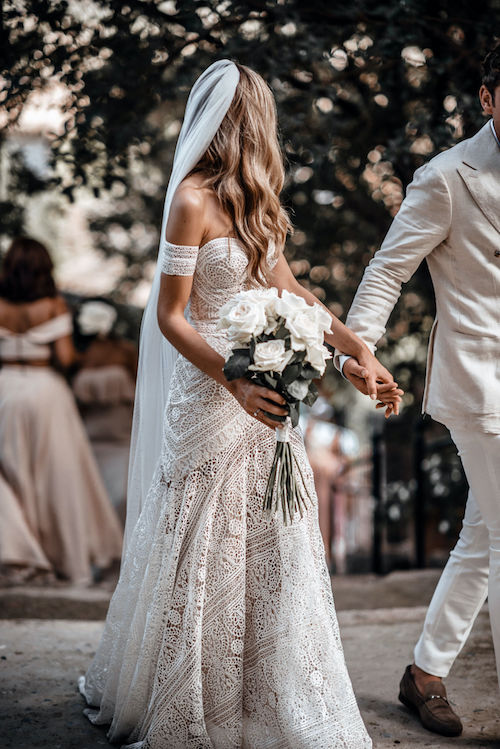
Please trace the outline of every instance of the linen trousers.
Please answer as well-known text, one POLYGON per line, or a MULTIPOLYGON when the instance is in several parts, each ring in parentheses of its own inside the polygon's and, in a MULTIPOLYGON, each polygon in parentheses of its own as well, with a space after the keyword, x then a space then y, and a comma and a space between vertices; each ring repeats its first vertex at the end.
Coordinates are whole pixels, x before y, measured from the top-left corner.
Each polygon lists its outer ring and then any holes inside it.
POLYGON ((466 641, 478 613, 488 596, 492 632, 496 658, 497 672, 500 681, 500 434, 469 431, 464 428, 451 428, 451 436, 458 449, 470 488, 461 533, 441 576, 428 609, 422 633, 414 651, 415 664, 425 671, 436 676, 446 677, 453 663, 466 641))

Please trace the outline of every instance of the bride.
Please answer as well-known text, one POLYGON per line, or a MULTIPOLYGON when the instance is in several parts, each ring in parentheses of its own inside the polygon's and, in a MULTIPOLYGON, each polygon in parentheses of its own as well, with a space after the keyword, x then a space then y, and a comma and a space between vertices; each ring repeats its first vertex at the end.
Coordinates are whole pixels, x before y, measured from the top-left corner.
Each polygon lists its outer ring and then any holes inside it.
MULTIPOLYGON (((189 97, 166 199, 159 261, 152 293, 143 321, 130 470, 125 551, 120 579, 110 605, 101 644, 79 688, 92 708, 85 711, 93 723, 110 724, 108 739, 139 749, 229 748, 364 749, 372 746, 360 715, 344 660, 315 504, 286 527, 279 513, 270 518, 262 516, 262 502, 275 445, 273 414, 287 413, 280 395, 242 379, 228 383, 221 370, 231 345, 224 332, 216 329, 218 309, 236 293, 252 286, 273 286, 299 294, 312 304, 318 300, 295 281, 282 252, 290 222, 278 199, 283 181, 283 166, 277 139, 274 99, 260 75, 245 67, 225 60, 213 64, 196 82, 189 97)), ((376 377, 385 381, 377 396, 391 409, 398 409, 397 387, 360 340, 332 316, 332 331, 326 341, 357 358, 369 391, 376 393, 376 377)), ((315 499, 314 483, 300 431, 293 429, 292 444, 315 499)))

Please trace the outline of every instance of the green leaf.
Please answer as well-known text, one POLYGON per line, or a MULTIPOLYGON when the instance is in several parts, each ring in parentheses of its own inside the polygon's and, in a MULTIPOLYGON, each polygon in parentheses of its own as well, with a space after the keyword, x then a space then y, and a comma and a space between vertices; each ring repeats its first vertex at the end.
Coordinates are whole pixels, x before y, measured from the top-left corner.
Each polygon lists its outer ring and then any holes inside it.
POLYGON ((292 363, 301 362, 304 360, 306 354, 306 350, 301 350, 299 351, 295 351, 293 356, 291 360, 292 363))
POLYGON ((281 325, 273 334, 273 338, 278 339, 286 339, 290 337, 290 333, 286 327, 285 325, 281 325))
POLYGON ((312 381, 309 386, 309 390, 307 394, 303 400, 303 403, 308 406, 312 406, 316 400, 318 396, 318 389, 312 381))
POLYGON ((321 376, 320 372, 313 367, 307 362, 303 366, 300 375, 305 379, 310 379, 310 380, 318 378, 321 376))
POLYGON ((263 387, 272 389, 274 391, 279 391, 279 382, 276 376, 272 377, 274 376, 269 372, 265 372, 257 371, 250 370, 251 376, 252 381, 259 385, 263 387))
POLYGON ((277 387, 278 382, 277 378, 272 376, 269 372, 267 372, 263 373, 264 377, 263 378, 265 381, 266 385, 270 387, 271 389, 276 390, 276 385, 277 387))
POLYGON ((224 365, 223 369, 226 379, 229 381, 245 376, 247 374, 248 368, 251 363, 249 349, 235 349, 224 365))
POLYGON ((285 385, 289 384, 298 378, 301 373, 301 366, 298 362, 293 364, 288 364, 283 371, 281 375, 281 383, 285 385))

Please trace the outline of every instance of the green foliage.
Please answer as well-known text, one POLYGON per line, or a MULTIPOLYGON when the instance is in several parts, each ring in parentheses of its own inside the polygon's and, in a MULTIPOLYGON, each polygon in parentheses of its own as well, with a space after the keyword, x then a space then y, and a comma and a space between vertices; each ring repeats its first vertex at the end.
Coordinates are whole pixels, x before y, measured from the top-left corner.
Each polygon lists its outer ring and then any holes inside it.
POLYGON ((246 375, 249 366, 251 362, 250 352, 249 348, 244 348, 242 349, 234 349, 231 355, 226 361, 223 369, 226 379, 229 381, 240 378, 246 375))
MULTIPOLYGON (((30 93, 57 80, 68 89, 65 131, 50 141, 56 168, 49 183, 70 199, 81 185, 112 199, 112 210, 95 217, 92 224, 97 244, 107 254, 123 253, 128 267, 115 298, 123 300, 144 274, 147 260, 155 258, 163 199, 177 131, 188 92, 197 75, 216 58, 229 57, 249 65, 265 76, 275 93, 288 175, 284 193, 296 230, 287 247, 288 258, 297 277, 341 316, 346 313, 367 262, 378 247, 416 167, 437 152, 472 134, 483 122, 476 96, 480 81, 480 59, 492 43, 500 1, 395 0, 328 3, 323 0, 167 0, 96 0, 83 4, 60 1, 6 0, 0 32, 3 86, 1 105, 5 123, 14 126, 30 93), (120 228, 125 238, 117 250, 116 233, 120 228)), ((433 315, 432 289, 424 268, 407 285, 389 327, 388 342, 412 333, 425 340, 433 315)), ((42 184, 21 184, 14 174, 3 197, 2 233, 18 231, 26 196, 46 187, 42 184)), ((414 373, 422 374, 418 360, 401 367, 404 385, 412 387, 414 373)))
POLYGON ((284 369, 280 378, 283 385, 287 385, 291 383, 299 377, 303 368, 301 364, 297 363, 293 363, 287 365, 284 369))

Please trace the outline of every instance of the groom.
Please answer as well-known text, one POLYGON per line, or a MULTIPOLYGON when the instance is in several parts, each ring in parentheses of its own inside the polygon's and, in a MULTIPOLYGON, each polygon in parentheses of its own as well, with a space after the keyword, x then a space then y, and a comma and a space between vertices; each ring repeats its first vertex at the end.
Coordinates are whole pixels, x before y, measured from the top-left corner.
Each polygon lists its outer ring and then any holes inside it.
MULTIPOLYGON (((476 135, 437 156, 415 172, 414 179, 381 247, 367 267, 347 318, 347 325, 374 350, 400 294, 402 283, 407 282, 425 257, 435 288, 437 315, 430 337, 423 411, 448 427, 462 460, 470 488, 461 534, 439 581, 427 613, 421 636, 415 648, 413 665, 408 666, 400 684, 400 700, 418 714, 423 725, 430 730, 449 737, 461 734, 462 723, 449 704, 443 682, 468 636, 476 617, 488 594, 497 668, 500 677, 500 44, 485 57, 479 97, 483 111, 491 117, 476 135)), ((356 387, 365 393, 358 363, 353 359, 336 354, 336 364, 356 387)))

